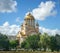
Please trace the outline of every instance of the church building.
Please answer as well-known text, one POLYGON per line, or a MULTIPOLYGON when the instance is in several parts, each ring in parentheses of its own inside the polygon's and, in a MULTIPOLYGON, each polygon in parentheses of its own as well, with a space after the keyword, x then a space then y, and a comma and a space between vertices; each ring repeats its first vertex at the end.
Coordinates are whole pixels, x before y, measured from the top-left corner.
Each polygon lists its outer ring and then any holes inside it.
POLYGON ((34 16, 29 12, 25 17, 23 24, 21 26, 21 30, 18 32, 17 36, 17 40, 19 40, 19 44, 21 44, 21 42, 23 42, 27 36, 35 34, 38 34, 39 32, 39 25, 40 24, 36 23, 34 16))

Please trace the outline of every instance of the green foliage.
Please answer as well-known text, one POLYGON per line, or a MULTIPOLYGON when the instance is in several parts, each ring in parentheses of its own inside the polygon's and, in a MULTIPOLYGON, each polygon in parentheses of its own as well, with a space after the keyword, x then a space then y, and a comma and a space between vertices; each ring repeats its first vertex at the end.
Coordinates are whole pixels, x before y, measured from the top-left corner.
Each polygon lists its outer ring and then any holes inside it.
POLYGON ((40 39, 39 35, 31 35, 27 37, 26 40, 22 42, 21 47, 24 48, 29 48, 33 49, 33 50, 38 48, 38 42, 40 39))
POLYGON ((16 48, 19 44, 17 40, 11 40, 10 43, 10 48, 16 48))
POLYGON ((60 49, 60 35, 56 34, 55 36, 51 36, 46 33, 38 35, 31 35, 26 38, 26 40, 21 43, 21 47, 27 49, 33 49, 34 50, 40 48, 40 50, 44 49, 45 52, 47 49, 53 51, 59 51, 60 49))
POLYGON ((43 50, 46 51, 46 50, 49 46, 50 38, 47 33, 43 33, 45 34, 40 35, 40 42, 41 48, 45 49, 43 50))
POLYGON ((9 50, 9 41, 7 36, 0 33, 0 49, 7 50, 9 50))
MULTIPOLYGON (((46 33, 42 34, 32 35, 29 35, 21 44, 21 48, 28 49, 37 50, 38 49, 42 50, 43 48, 43 51, 47 51, 47 49, 53 51, 60 51, 60 35, 58 34, 54 35, 56 36, 51 36, 46 33)), ((0 49, 7 50, 11 49, 9 48, 13 49, 11 48, 16 49, 19 44, 20 43, 16 40, 10 40, 10 42, 7 36, 0 33, 0 49)))
POLYGON ((29 49, 30 48, 30 44, 26 41, 23 41, 21 44, 21 48, 29 49))
POLYGON ((60 35, 56 34, 55 36, 51 36, 50 39, 50 45, 49 45, 51 50, 54 51, 59 51, 60 49, 60 35))
POLYGON ((49 45, 51 50, 53 51, 56 50, 56 45, 57 47, 56 42, 56 40, 54 36, 51 36, 50 39, 50 45, 49 45))
POLYGON ((57 47, 56 45, 56 51, 59 51, 60 49, 60 35, 58 34, 57 33, 55 37, 56 39, 56 43, 57 47))

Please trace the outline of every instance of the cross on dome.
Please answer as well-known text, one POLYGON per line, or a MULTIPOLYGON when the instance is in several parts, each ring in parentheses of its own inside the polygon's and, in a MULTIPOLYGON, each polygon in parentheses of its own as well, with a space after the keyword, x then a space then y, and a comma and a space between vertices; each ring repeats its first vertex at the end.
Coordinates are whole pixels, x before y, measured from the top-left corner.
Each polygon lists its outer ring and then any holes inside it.
POLYGON ((25 17, 25 19, 30 19, 35 20, 33 15, 29 12, 28 12, 25 17))

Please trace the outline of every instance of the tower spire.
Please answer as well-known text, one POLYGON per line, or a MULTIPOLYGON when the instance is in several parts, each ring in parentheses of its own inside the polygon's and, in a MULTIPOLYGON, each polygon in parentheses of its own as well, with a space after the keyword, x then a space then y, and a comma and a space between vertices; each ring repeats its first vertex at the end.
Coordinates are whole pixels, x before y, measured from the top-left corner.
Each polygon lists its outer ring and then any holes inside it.
POLYGON ((39 26, 38 21, 36 22, 36 26, 39 26))

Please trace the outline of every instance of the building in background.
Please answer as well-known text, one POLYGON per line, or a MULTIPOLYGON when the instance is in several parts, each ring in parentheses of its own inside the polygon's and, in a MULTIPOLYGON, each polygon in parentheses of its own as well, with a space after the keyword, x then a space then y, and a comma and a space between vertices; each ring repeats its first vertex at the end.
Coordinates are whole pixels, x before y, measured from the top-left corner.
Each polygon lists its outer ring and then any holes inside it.
POLYGON ((11 35, 7 36, 9 40, 16 40, 16 36, 9 36, 11 35))

